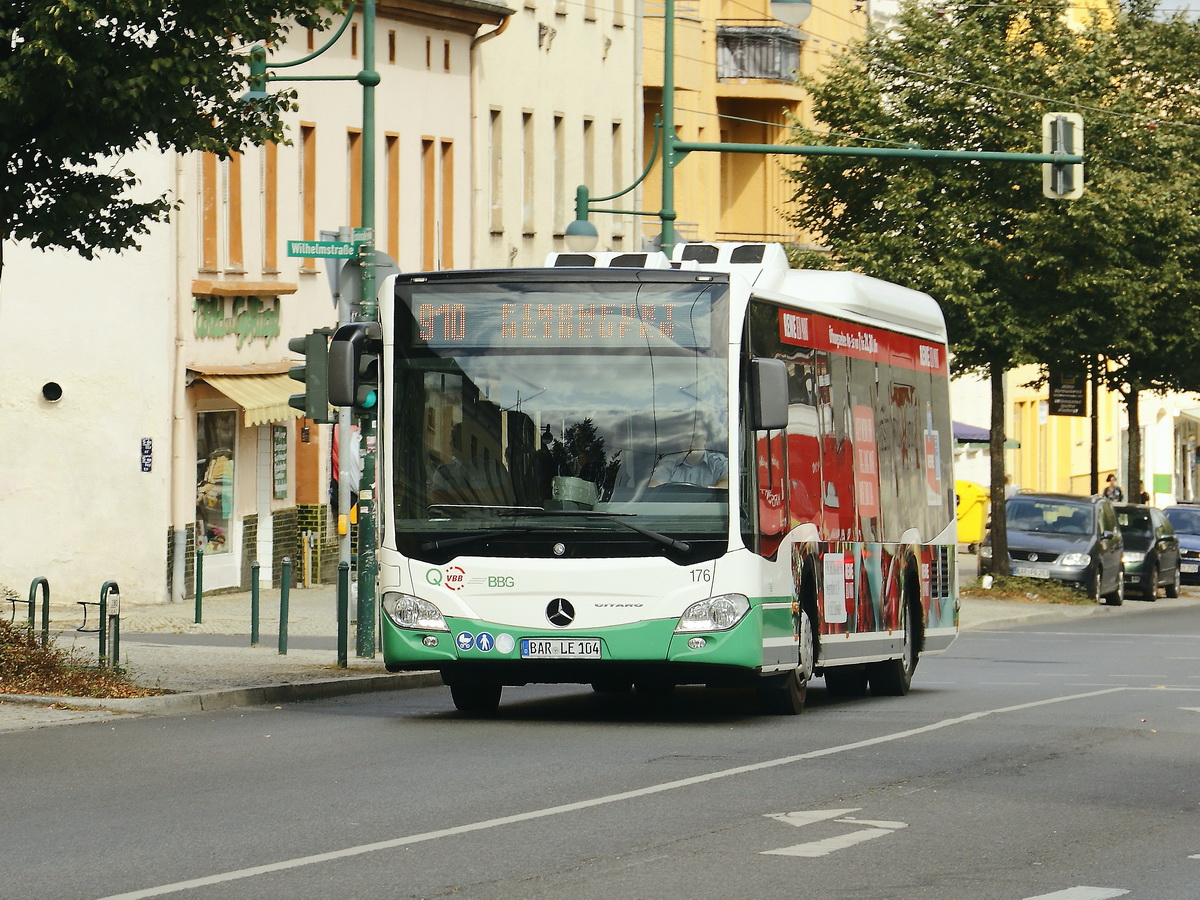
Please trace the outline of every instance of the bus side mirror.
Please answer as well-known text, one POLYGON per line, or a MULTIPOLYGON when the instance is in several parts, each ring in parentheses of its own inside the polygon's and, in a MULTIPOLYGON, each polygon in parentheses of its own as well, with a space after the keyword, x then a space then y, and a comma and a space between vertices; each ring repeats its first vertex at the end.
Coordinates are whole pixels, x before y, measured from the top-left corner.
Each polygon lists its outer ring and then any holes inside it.
POLYGON ((776 430, 785 428, 788 423, 788 377, 787 366, 782 360, 771 358, 751 358, 750 363, 750 425, 753 430, 776 430))
POLYGON ((360 387, 364 387, 364 368, 369 368, 370 357, 381 349, 381 330, 378 322, 356 322, 339 327, 330 341, 328 359, 328 402, 337 407, 368 405, 361 403, 360 387))

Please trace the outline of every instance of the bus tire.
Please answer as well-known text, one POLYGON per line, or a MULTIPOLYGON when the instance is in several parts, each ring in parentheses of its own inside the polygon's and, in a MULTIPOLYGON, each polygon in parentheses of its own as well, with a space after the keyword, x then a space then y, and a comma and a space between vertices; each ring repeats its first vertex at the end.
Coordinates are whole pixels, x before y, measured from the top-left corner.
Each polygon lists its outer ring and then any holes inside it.
POLYGON ((800 626, 798 638, 798 666, 783 676, 777 676, 758 690, 760 708, 767 714, 797 715, 804 711, 808 683, 811 679, 815 662, 815 641, 811 618, 805 610, 800 615, 800 626))
POLYGON ((629 694, 633 687, 632 682, 616 680, 601 680, 590 683, 594 692, 605 694, 629 694))
POLYGON ((455 706, 461 712, 480 714, 493 713, 497 710, 501 697, 503 688, 502 684, 491 682, 457 682, 450 685, 451 696, 455 706))
POLYGON ((824 676, 827 691, 832 695, 842 698, 857 698, 865 695, 868 681, 866 669, 860 666, 851 667, 834 667, 825 669, 824 676))
POLYGON ((916 639, 916 628, 913 623, 914 611, 911 603, 905 603, 902 609, 902 636, 901 657, 871 664, 867 668, 867 674, 872 693, 878 696, 905 696, 910 689, 912 676, 918 661, 918 643, 916 639))

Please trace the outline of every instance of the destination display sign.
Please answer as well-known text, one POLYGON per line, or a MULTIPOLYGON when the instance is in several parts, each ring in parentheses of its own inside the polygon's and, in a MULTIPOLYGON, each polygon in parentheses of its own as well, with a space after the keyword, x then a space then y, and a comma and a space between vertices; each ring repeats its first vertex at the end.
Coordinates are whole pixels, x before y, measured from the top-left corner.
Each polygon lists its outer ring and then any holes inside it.
POLYGON ((713 301, 711 288, 651 292, 642 286, 640 291, 613 290, 610 297, 596 298, 596 292, 579 293, 542 291, 518 300, 492 296, 468 296, 460 293, 435 300, 419 295, 410 301, 409 309, 415 324, 410 344, 441 350, 460 348, 525 348, 568 349, 673 346, 690 350, 708 350, 712 342, 713 301))

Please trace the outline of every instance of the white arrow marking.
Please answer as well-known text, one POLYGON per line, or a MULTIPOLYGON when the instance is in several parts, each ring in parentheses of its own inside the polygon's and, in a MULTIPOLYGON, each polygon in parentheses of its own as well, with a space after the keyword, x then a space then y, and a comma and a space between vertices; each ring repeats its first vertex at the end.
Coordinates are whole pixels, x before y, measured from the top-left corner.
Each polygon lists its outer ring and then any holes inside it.
POLYGON ((1083 886, 1079 886, 1062 891, 1026 898, 1026 900, 1107 900, 1128 894, 1128 890, 1083 886))
POLYGON ((853 817, 847 817, 836 820, 844 823, 869 826, 871 827, 892 830, 898 830, 908 827, 907 823, 894 821, 870 820, 860 819, 853 817))
POLYGON ((892 833, 896 830, 908 827, 907 823, 858 819, 846 815, 860 810, 853 809, 800 811, 778 814, 771 814, 767 817, 799 827, 822 821, 833 820, 841 823, 870 826, 842 836, 809 842, 769 851, 762 851, 763 854, 805 857, 819 857, 892 833))
POLYGON ((769 814, 768 817, 799 827, 821 821, 838 818, 860 810, 860 808, 852 808, 848 809, 801 811, 776 814, 769 814))
POLYGON ((804 857, 819 857, 880 837, 894 833, 887 829, 865 829, 840 836, 769 851, 762 851, 762 855, 778 855, 804 857))
POLYGON ((1200 707, 1182 707, 1181 710, 1187 711, 1191 711, 1200 712, 1200 707))

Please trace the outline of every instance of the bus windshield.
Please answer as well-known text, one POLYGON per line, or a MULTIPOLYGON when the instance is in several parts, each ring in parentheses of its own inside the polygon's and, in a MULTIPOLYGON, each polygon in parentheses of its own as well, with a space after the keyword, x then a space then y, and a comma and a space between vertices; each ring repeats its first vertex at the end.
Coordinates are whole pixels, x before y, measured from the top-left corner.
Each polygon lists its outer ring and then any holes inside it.
POLYGON ((572 279, 559 270, 550 281, 424 277, 397 283, 392 435, 396 548, 411 557, 435 561, 459 556, 667 556, 682 562, 718 556, 725 549, 728 530, 729 384, 727 282, 669 271, 653 278, 588 273, 572 279))

